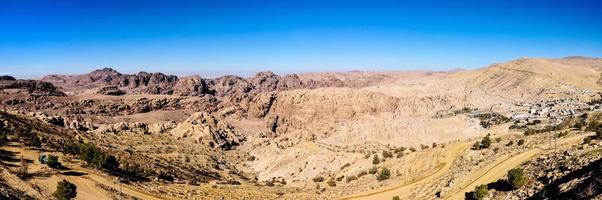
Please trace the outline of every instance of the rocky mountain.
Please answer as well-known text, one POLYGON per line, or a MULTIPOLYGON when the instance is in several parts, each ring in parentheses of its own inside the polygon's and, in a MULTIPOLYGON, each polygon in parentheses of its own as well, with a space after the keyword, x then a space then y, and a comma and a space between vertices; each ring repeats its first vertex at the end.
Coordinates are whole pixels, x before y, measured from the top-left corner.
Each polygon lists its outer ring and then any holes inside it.
POLYGON ((52 83, 66 92, 77 94, 89 93, 89 90, 104 87, 115 87, 129 94, 171 94, 183 96, 189 96, 212 95, 221 97, 233 95, 238 96, 245 94, 252 94, 266 92, 281 91, 295 89, 309 89, 323 87, 362 87, 374 85, 384 81, 392 81, 396 76, 380 74, 374 76, 370 73, 354 72, 349 72, 350 75, 338 73, 308 74, 299 75, 295 74, 288 74, 280 76, 272 72, 260 72, 251 78, 246 78, 230 75, 214 78, 203 78, 197 75, 185 77, 179 77, 172 75, 167 75, 160 73, 154 73, 140 72, 136 74, 123 74, 111 68, 102 68, 83 75, 49 75, 40 80, 52 83), (357 77, 361 77, 360 81, 357 77))
POLYGON ((23 93, 27 95, 40 96, 65 96, 65 94, 59 90, 52 84, 48 82, 43 81, 31 80, 17 80, 8 78, 4 78, 4 80, 0 80, 0 91, 7 93, 23 93))
POLYGON ((160 73, 154 73, 140 72, 136 74, 122 74, 110 68, 103 68, 81 75, 52 75, 44 77, 40 80, 52 83, 57 86, 68 92, 79 93, 85 92, 85 90, 106 86, 112 86, 124 89, 129 93, 154 94, 173 94, 173 86, 177 83, 178 77, 171 75, 167 75, 160 73))
MULTIPOLYGON (((0 81, 0 106, 4 109, 24 114, 60 131, 77 135, 82 142, 91 142, 116 155, 121 164, 135 164, 151 172, 147 176, 163 179, 157 188, 146 188, 150 191, 169 191, 184 199, 189 192, 173 189, 169 182, 172 177, 178 183, 190 180, 190 186, 201 180, 201 196, 208 190, 219 190, 219 196, 225 192, 259 189, 277 199, 331 199, 417 178, 442 166, 441 159, 451 167, 442 180, 418 190, 413 199, 431 198, 452 193, 481 168, 490 164, 485 158, 502 159, 546 142, 545 135, 526 137, 515 129, 527 127, 544 127, 543 124, 562 123, 564 118, 576 120, 594 111, 600 111, 599 94, 602 90, 602 59, 572 57, 560 59, 526 58, 495 64, 478 69, 441 72, 332 72, 278 75, 271 72, 261 72, 248 78, 229 75, 215 78, 205 78, 196 75, 180 77, 158 73, 123 74, 107 67, 82 75, 53 75, 45 77, 41 81, 4 79, 0 81), (492 149, 478 151, 469 149, 474 140, 489 134, 494 141, 492 149), (391 180, 376 180, 373 174, 386 167, 391 170, 391 180), (450 159, 460 154, 459 162, 450 159), (322 184, 320 177, 330 181, 322 184), (517 144, 522 138, 526 144, 517 144)), ((567 130, 573 139, 567 141, 577 142, 577 136, 586 132, 574 126, 567 130)), ((408 190, 397 194, 411 194, 408 190)))

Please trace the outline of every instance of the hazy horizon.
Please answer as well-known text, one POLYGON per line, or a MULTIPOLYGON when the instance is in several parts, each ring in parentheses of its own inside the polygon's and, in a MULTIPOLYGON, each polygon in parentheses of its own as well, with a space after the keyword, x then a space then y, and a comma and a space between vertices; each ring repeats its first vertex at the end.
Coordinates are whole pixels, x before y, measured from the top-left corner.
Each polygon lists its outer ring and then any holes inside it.
POLYGON ((35 78, 50 74, 80 74, 104 67, 111 67, 123 73, 134 73, 138 71, 159 72, 182 75, 218 76, 228 74, 244 76, 260 71, 273 71, 278 74, 329 71, 409 71, 413 70, 444 71, 460 68, 470 69, 524 57, 558 58, 568 56, 602 57, 602 30, 597 20, 602 18, 597 1, 496 1, 428 2, 400 1, 358 2, 339 1, 317 2, 279 1, 241 2, 179 1, 175 3, 167 1, 92 2, 64 1, 57 2, 37 1, 4 1, 0 7, 0 26, 4 28, 0 33, 0 73, 29 78, 35 78))

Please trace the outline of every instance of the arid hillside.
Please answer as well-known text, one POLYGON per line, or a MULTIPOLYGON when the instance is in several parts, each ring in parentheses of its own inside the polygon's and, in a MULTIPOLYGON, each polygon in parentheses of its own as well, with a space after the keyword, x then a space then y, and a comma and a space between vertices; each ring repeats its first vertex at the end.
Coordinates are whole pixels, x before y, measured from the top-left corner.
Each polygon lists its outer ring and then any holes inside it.
MULTIPOLYGON (((560 59, 524 58, 471 70, 458 70, 446 72, 334 72, 279 75, 269 72, 261 72, 252 77, 223 76, 216 78, 203 78, 197 75, 181 77, 156 73, 121 74, 110 67, 79 75, 50 75, 38 80, 23 80, 6 77, 0 78, 0 104, 3 110, 3 126, 15 130, 26 123, 45 140, 94 144, 100 149, 115 156, 122 170, 134 171, 146 181, 132 184, 133 188, 150 193, 164 192, 162 198, 191 199, 184 190, 196 191, 198 196, 244 198, 243 194, 260 198, 302 198, 331 199, 362 192, 369 193, 376 189, 427 176, 438 182, 454 176, 448 170, 458 170, 468 164, 466 156, 475 157, 487 155, 495 157, 523 153, 526 149, 498 144, 499 151, 470 152, 468 142, 491 134, 504 142, 516 140, 522 132, 545 123, 554 126, 565 123, 573 123, 584 114, 596 111, 602 89, 602 58, 567 57, 560 59), (390 180, 375 180, 372 171, 385 167, 393 174, 390 180), (53 132, 69 135, 68 139, 57 139, 53 132), (186 185, 179 189, 172 184, 186 185), (255 189, 257 193, 244 193, 255 189), (332 186, 330 178, 338 187, 332 186)), ((451 180, 446 187, 429 182, 421 184, 426 194, 450 195, 461 187, 465 180, 451 180)), ((45 141, 41 145, 61 152, 57 146, 45 141)), ((468 172, 458 172, 459 179, 469 177, 468 172)), ((399 192, 416 188, 411 184, 401 190, 390 190, 399 192)), ((566 142, 574 142, 583 137, 574 136, 566 142)), ((488 162, 479 162, 476 166, 490 166, 488 162)), ((532 147, 542 144, 532 141, 532 147)))

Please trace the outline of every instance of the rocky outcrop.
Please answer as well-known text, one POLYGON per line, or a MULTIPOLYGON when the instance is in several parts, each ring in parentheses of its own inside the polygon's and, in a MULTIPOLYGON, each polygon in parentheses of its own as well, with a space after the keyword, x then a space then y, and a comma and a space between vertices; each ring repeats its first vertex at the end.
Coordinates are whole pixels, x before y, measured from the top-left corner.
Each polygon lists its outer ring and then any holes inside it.
POLYGON ((231 149, 246 140, 244 136, 234 132, 233 127, 221 121, 219 121, 208 113, 204 112, 199 112, 192 115, 183 122, 177 125, 170 133, 179 139, 190 137, 194 139, 197 143, 203 143, 213 147, 219 147, 226 150, 231 149))
POLYGON ((138 134, 149 134, 149 129, 147 123, 137 122, 132 123, 128 122, 119 122, 119 123, 100 126, 97 130, 93 131, 96 133, 107 134, 105 133, 121 134, 127 132, 138 134))
POLYGON ((154 73, 140 72, 136 74, 122 74, 111 68, 98 69, 87 74, 79 75, 52 75, 42 78, 43 81, 50 82, 68 91, 77 92, 98 87, 107 86, 111 86, 126 90, 127 93, 160 94, 172 94, 173 92, 172 88, 178 80, 178 76, 167 75, 160 73, 154 73))
POLYGON ((109 86, 107 87, 103 87, 99 89, 96 93, 106 95, 118 96, 120 95, 127 94, 122 90, 114 86, 109 86))
POLYGON ((240 77, 228 75, 229 76, 224 76, 211 81, 211 87, 216 91, 216 95, 221 97, 226 96, 245 94, 251 91, 253 88, 252 84, 251 84, 244 79, 240 77))
POLYGON ((248 110, 248 115, 253 117, 260 118, 261 118, 267 115, 272 105, 276 99, 277 98, 277 94, 273 93, 264 93, 256 95, 250 103, 248 110))
POLYGON ((277 75, 272 72, 260 72, 248 79, 236 76, 228 75, 212 79, 205 79, 198 76, 192 76, 179 78, 173 75, 167 75, 160 73, 154 73, 140 72, 136 74, 122 74, 111 68, 104 68, 81 75, 52 75, 42 78, 42 80, 52 83, 67 91, 75 93, 80 93, 90 89, 101 87, 108 87, 117 88, 129 94, 173 94, 183 96, 190 96, 213 95, 218 97, 231 96, 242 96, 246 94, 279 91, 304 88, 329 87, 342 87, 346 85, 343 81, 331 74, 326 74, 317 80, 311 79, 307 81, 303 81, 297 74, 289 74, 282 76, 277 75))
POLYGON ((23 91, 30 95, 37 96, 67 96, 63 92, 59 91, 54 85, 48 82, 32 80, 2 80, 0 83, 0 91, 5 90, 14 90, 23 91))
POLYGON ((257 73, 254 77, 250 78, 249 81, 254 87, 254 92, 264 92, 279 91, 291 89, 295 89, 304 88, 304 84, 301 80, 298 75, 294 74, 290 74, 283 76, 278 76, 272 72, 268 71, 266 72, 261 72, 257 73))
POLYGON ((70 119, 60 116, 57 115, 51 116, 45 113, 41 112, 30 112, 29 115, 41 121, 52 124, 58 126, 64 127, 73 130, 80 131, 84 131, 93 130, 97 128, 97 126, 89 122, 85 122, 77 119, 70 119))
POLYGON ((187 96, 200 96, 206 94, 214 95, 216 91, 211 88, 209 88, 207 81, 199 76, 190 76, 188 77, 184 77, 179 80, 175 85, 173 89, 174 91, 174 95, 187 96))
POLYGON ((17 80, 14 78, 14 77, 6 75, 2 75, 1 77, 0 75, 0 81, 6 80, 11 81, 17 80))

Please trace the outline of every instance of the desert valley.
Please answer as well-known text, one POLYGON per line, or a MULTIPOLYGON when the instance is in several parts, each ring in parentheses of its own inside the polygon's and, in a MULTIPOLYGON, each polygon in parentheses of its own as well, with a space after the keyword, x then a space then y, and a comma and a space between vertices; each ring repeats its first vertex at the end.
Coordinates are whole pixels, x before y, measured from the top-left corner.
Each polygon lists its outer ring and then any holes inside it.
POLYGON ((575 56, 562 58, 522 58, 469 70, 437 71, 369 71, 323 72, 277 75, 271 72, 261 72, 251 77, 226 76, 207 78, 198 75, 176 76, 156 72, 122 73, 110 68, 102 68, 85 74, 71 75, 48 75, 35 81, 8 76, 0 76, 0 131, 2 143, 0 153, 0 198, 5 199, 46 199, 54 193, 60 181, 64 179, 77 186, 77 199, 484 199, 600 199, 602 194, 602 59, 575 56))

